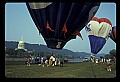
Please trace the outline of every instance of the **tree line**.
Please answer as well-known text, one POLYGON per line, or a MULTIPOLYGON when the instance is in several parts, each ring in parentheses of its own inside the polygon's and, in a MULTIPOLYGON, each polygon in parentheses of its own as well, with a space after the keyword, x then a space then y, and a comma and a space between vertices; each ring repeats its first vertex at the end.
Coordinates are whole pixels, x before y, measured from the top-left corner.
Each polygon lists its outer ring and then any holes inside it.
MULTIPOLYGON (((13 48, 6 48, 5 51, 5 57, 7 57, 11 58, 9 57, 14 58, 25 58, 29 56, 29 55, 34 56, 50 56, 51 54, 51 52, 46 52, 48 51, 44 52, 39 52, 32 50, 34 51, 26 51, 22 49, 16 50, 13 48)), ((58 54, 54 53, 54 55, 56 55, 58 57, 73 58, 75 57, 64 54, 58 54)))
MULTIPOLYGON (((23 58, 24 57, 28 57, 28 55, 35 56, 40 56, 38 55, 43 56, 49 56, 52 54, 49 52, 44 52, 30 51, 26 51, 22 49, 16 50, 13 48, 6 48, 5 51, 5 56, 8 57, 14 57, 12 58, 16 57, 20 57, 23 58)), ((107 54, 103 57, 106 58, 111 58, 116 57, 116 51, 117 50, 113 49, 109 51, 109 54, 107 54)), ((63 56, 67 58, 73 58, 73 56, 65 55, 66 54, 59 55, 61 54, 54 54, 60 57, 61 56, 63 56)), ((102 58, 102 57, 103 56, 99 57, 102 58)))

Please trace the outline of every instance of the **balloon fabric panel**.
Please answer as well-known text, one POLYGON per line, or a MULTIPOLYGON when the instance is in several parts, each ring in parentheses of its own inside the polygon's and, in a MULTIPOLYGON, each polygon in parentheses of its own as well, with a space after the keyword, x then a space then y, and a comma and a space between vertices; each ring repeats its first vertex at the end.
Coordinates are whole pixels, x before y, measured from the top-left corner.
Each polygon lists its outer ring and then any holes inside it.
POLYGON ((105 38, 99 37, 92 35, 87 36, 89 37, 90 44, 91 48, 91 52, 94 54, 96 54, 102 49, 106 42, 105 38))
POLYGON ((114 26, 113 28, 112 26, 112 30, 110 34, 110 38, 116 43, 116 26, 114 26))

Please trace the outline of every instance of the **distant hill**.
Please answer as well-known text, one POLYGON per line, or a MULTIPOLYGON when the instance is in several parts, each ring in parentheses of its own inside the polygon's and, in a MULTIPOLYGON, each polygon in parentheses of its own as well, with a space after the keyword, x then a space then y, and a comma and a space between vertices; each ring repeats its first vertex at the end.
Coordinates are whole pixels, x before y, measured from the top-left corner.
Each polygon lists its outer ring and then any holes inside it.
MULTIPOLYGON (((84 57, 92 55, 90 53, 82 52, 74 52, 70 50, 66 49, 58 50, 49 48, 45 45, 39 44, 41 45, 37 44, 33 44, 25 43, 25 49, 27 49, 29 51, 33 51, 34 50, 38 52, 53 52, 60 55, 64 54, 67 55, 71 55, 75 57, 84 57)), ((15 48, 13 49, 17 48, 18 44, 18 42, 12 41, 5 41, 5 47, 8 48, 15 48)), ((106 54, 100 54, 100 56, 104 56, 106 54)), ((99 56, 99 54, 96 55, 99 56)))

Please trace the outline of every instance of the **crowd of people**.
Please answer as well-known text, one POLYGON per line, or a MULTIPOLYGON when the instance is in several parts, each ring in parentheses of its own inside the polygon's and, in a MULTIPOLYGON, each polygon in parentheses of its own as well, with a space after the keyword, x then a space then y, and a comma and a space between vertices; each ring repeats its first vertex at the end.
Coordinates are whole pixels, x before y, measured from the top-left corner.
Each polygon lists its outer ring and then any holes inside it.
POLYGON ((51 55, 50 58, 44 59, 44 57, 41 57, 41 62, 38 64, 41 65, 44 67, 46 64, 47 68, 49 66, 55 67, 53 66, 61 66, 59 67, 63 66, 64 60, 64 58, 63 57, 59 57, 59 58, 54 55, 51 55))
MULTIPOLYGON (((64 62, 64 58, 62 57, 58 57, 52 54, 51 56, 46 58, 42 56, 41 58, 39 55, 39 64, 37 65, 42 65, 42 67, 47 66, 48 67, 49 65, 49 67, 53 66, 51 67, 58 66, 63 67, 64 62)), ((28 57, 27 66, 30 66, 30 62, 31 64, 30 60, 32 60, 32 57, 31 59, 29 55, 28 57)))
POLYGON ((106 58, 99 59, 97 58, 91 58, 91 62, 95 63, 93 64, 95 65, 99 65, 105 63, 106 65, 106 70, 108 71, 112 71, 111 64, 112 66, 112 62, 114 62, 116 65, 116 58, 114 57, 113 59, 109 58, 104 59, 106 58))
MULTIPOLYGON (((39 64, 37 65, 42 65, 42 67, 46 67, 45 66, 49 67, 53 67, 58 66, 63 67, 64 62, 64 58, 62 57, 58 57, 52 54, 50 57, 46 58, 42 56, 41 58, 39 55, 39 64)), ((106 63, 106 67, 107 71, 112 71, 111 67, 112 63, 111 64, 112 60, 115 64, 116 63, 116 59, 114 56, 114 59, 107 58, 107 59, 104 58, 100 59, 92 57, 91 57, 90 61, 91 60, 92 63, 93 61, 94 65, 99 65, 103 63, 106 63)), ((27 66, 30 66, 31 61, 31 57, 29 54, 27 61, 27 66)))

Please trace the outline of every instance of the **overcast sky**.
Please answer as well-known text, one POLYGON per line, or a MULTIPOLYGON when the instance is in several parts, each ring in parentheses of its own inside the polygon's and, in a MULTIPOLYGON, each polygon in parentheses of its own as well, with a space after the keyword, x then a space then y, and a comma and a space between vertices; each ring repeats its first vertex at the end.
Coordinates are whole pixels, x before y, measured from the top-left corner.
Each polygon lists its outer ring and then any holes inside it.
MULTIPOLYGON (((29 13, 25 3, 6 3, 5 6, 5 41, 19 41, 22 37, 23 35, 24 40, 26 43, 35 44, 41 44, 46 45, 46 44, 42 36, 40 35, 39 34, 38 30, 35 25, 29 13)), ((88 36, 84 28, 79 32, 82 34, 83 40, 77 36, 77 38, 69 41, 70 42, 67 42, 65 46, 62 48, 66 49, 73 50, 71 51, 78 52, 84 52, 91 53, 90 49, 90 45, 89 41, 88 36)), ((94 15, 99 18, 100 18, 104 17, 109 19, 111 21, 112 25, 112 26, 116 26, 116 5, 115 3, 107 2, 105 3, 101 3, 101 4, 96 14, 94 15)), ((116 49, 116 44, 112 39, 111 41, 110 37, 104 46, 98 54, 103 53, 109 53, 110 50, 115 49, 116 49)))

